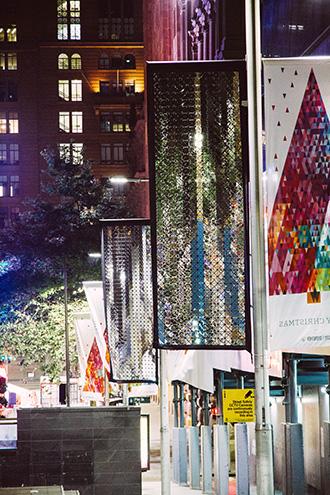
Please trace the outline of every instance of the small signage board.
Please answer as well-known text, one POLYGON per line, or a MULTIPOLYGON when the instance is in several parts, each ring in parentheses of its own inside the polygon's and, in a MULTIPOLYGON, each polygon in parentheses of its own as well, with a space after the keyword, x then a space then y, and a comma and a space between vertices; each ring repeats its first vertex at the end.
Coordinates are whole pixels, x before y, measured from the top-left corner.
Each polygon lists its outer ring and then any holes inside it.
POLYGON ((255 393, 254 389, 223 389, 223 406, 224 422, 228 423, 247 422, 255 422, 255 393))

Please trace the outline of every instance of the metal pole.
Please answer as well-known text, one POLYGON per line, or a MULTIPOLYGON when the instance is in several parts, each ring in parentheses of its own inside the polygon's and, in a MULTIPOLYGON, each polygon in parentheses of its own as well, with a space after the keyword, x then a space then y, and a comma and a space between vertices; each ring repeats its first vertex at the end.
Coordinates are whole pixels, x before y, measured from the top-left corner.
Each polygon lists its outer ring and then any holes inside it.
POLYGON ((184 413, 184 385, 183 383, 179 383, 179 389, 180 393, 179 400, 180 420, 179 425, 180 427, 184 427, 185 426, 184 413))
POLYGON ((179 426, 178 407, 178 399, 177 386, 177 382, 172 382, 173 388, 173 395, 174 413, 174 427, 178 427, 179 426))
POLYGON ((247 58, 248 104, 249 152, 251 191, 250 207, 251 211, 251 237, 252 271, 253 317, 254 342, 255 382, 256 410, 256 482, 258 495, 274 495, 274 484, 272 434, 270 418, 268 362, 268 340, 267 313, 265 259, 264 213, 262 182, 262 113, 261 90, 261 58, 260 35, 260 0, 246 0, 246 36, 247 58))
POLYGON ((190 385, 191 395, 191 422, 193 427, 197 425, 197 414, 196 395, 196 391, 195 387, 191 386, 190 385))
POLYGON ((67 270, 66 265, 63 272, 64 286, 64 317, 65 339, 65 358, 66 380, 66 406, 70 408, 70 363, 69 340, 68 316, 68 293, 67 270))
POLYGON ((159 358, 160 362, 159 370, 160 368, 160 381, 159 379, 160 392, 161 437, 161 495, 171 495, 170 474, 170 439, 169 424, 168 399, 167 362, 167 351, 161 349, 159 358))
POLYGON ((297 360, 290 356, 289 365, 289 381, 288 385, 289 397, 290 419, 290 423, 298 423, 298 414, 297 391, 297 360))
POLYGON ((225 372, 221 371, 220 372, 216 374, 216 397, 218 413, 217 416, 217 424, 222 425, 224 424, 223 419, 223 401, 222 392, 224 388, 224 373, 225 372))

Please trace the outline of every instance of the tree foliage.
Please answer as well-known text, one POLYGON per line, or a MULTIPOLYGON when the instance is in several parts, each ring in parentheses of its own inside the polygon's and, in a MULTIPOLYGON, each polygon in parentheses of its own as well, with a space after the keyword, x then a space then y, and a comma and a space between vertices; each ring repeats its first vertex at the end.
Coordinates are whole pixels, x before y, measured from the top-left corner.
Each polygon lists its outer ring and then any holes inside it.
POLYGON ((69 278, 69 319, 72 334, 72 312, 81 310, 86 305, 81 287, 82 280, 88 279, 95 270, 88 261, 88 252, 100 249, 100 218, 106 218, 127 216, 127 210, 112 203, 112 191, 108 181, 97 179, 93 174, 90 164, 83 160, 77 164, 71 159, 69 153, 65 153, 60 158, 56 152, 44 151, 47 167, 42 174, 42 186, 40 196, 25 201, 23 209, 13 224, 2 233, 0 240, 0 260, 15 260, 12 268, 0 275, 0 348, 20 358, 27 364, 34 363, 38 364, 43 372, 55 379, 62 373, 64 365, 64 319, 63 296, 63 270, 67 271, 69 278))

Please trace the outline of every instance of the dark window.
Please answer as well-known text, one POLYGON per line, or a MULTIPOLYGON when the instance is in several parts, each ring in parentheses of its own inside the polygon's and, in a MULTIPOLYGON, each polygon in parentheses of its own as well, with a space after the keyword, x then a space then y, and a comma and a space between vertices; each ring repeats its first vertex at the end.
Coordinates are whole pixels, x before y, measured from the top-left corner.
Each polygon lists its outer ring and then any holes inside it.
POLYGON ((2 229, 8 226, 8 208, 6 207, 0 207, 0 228, 2 229))
POLYGON ((110 67, 110 60, 107 54, 103 53, 100 57, 99 60, 99 68, 102 69, 109 69, 110 67))
POLYGON ((135 69, 136 67, 136 65, 135 56, 131 54, 128 54, 124 56, 123 61, 123 68, 131 69, 135 69))
POLYGON ((110 93, 110 82, 108 81, 101 81, 99 82, 100 88, 100 94, 107 95, 111 94, 110 93))
POLYGON ((17 101, 17 83, 13 81, 4 81, 0 82, 0 101, 5 102, 9 102, 13 101, 13 102, 17 101))

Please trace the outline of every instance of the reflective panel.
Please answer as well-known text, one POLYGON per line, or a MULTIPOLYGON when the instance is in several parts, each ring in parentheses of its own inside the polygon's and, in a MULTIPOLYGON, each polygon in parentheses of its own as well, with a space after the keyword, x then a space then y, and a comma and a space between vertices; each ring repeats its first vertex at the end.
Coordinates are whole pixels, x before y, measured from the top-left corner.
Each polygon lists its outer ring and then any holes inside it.
POLYGON ((246 141, 242 129, 247 129, 247 114, 241 102, 246 99, 245 86, 245 62, 177 63, 148 64, 149 143, 152 202, 151 206, 154 246, 153 253, 157 298, 154 302, 156 315, 155 336, 156 346, 163 348, 197 348, 250 349, 248 271, 248 224, 246 220, 246 191, 247 175, 244 160, 246 150, 243 145, 246 141))
POLYGON ((106 320, 109 338, 110 355, 113 381, 134 382, 157 382, 157 372, 156 351, 152 348, 153 340, 153 318, 150 226, 145 224, 145 220, 110 220, 105 223, 103 229, 103 264, 106 320))

